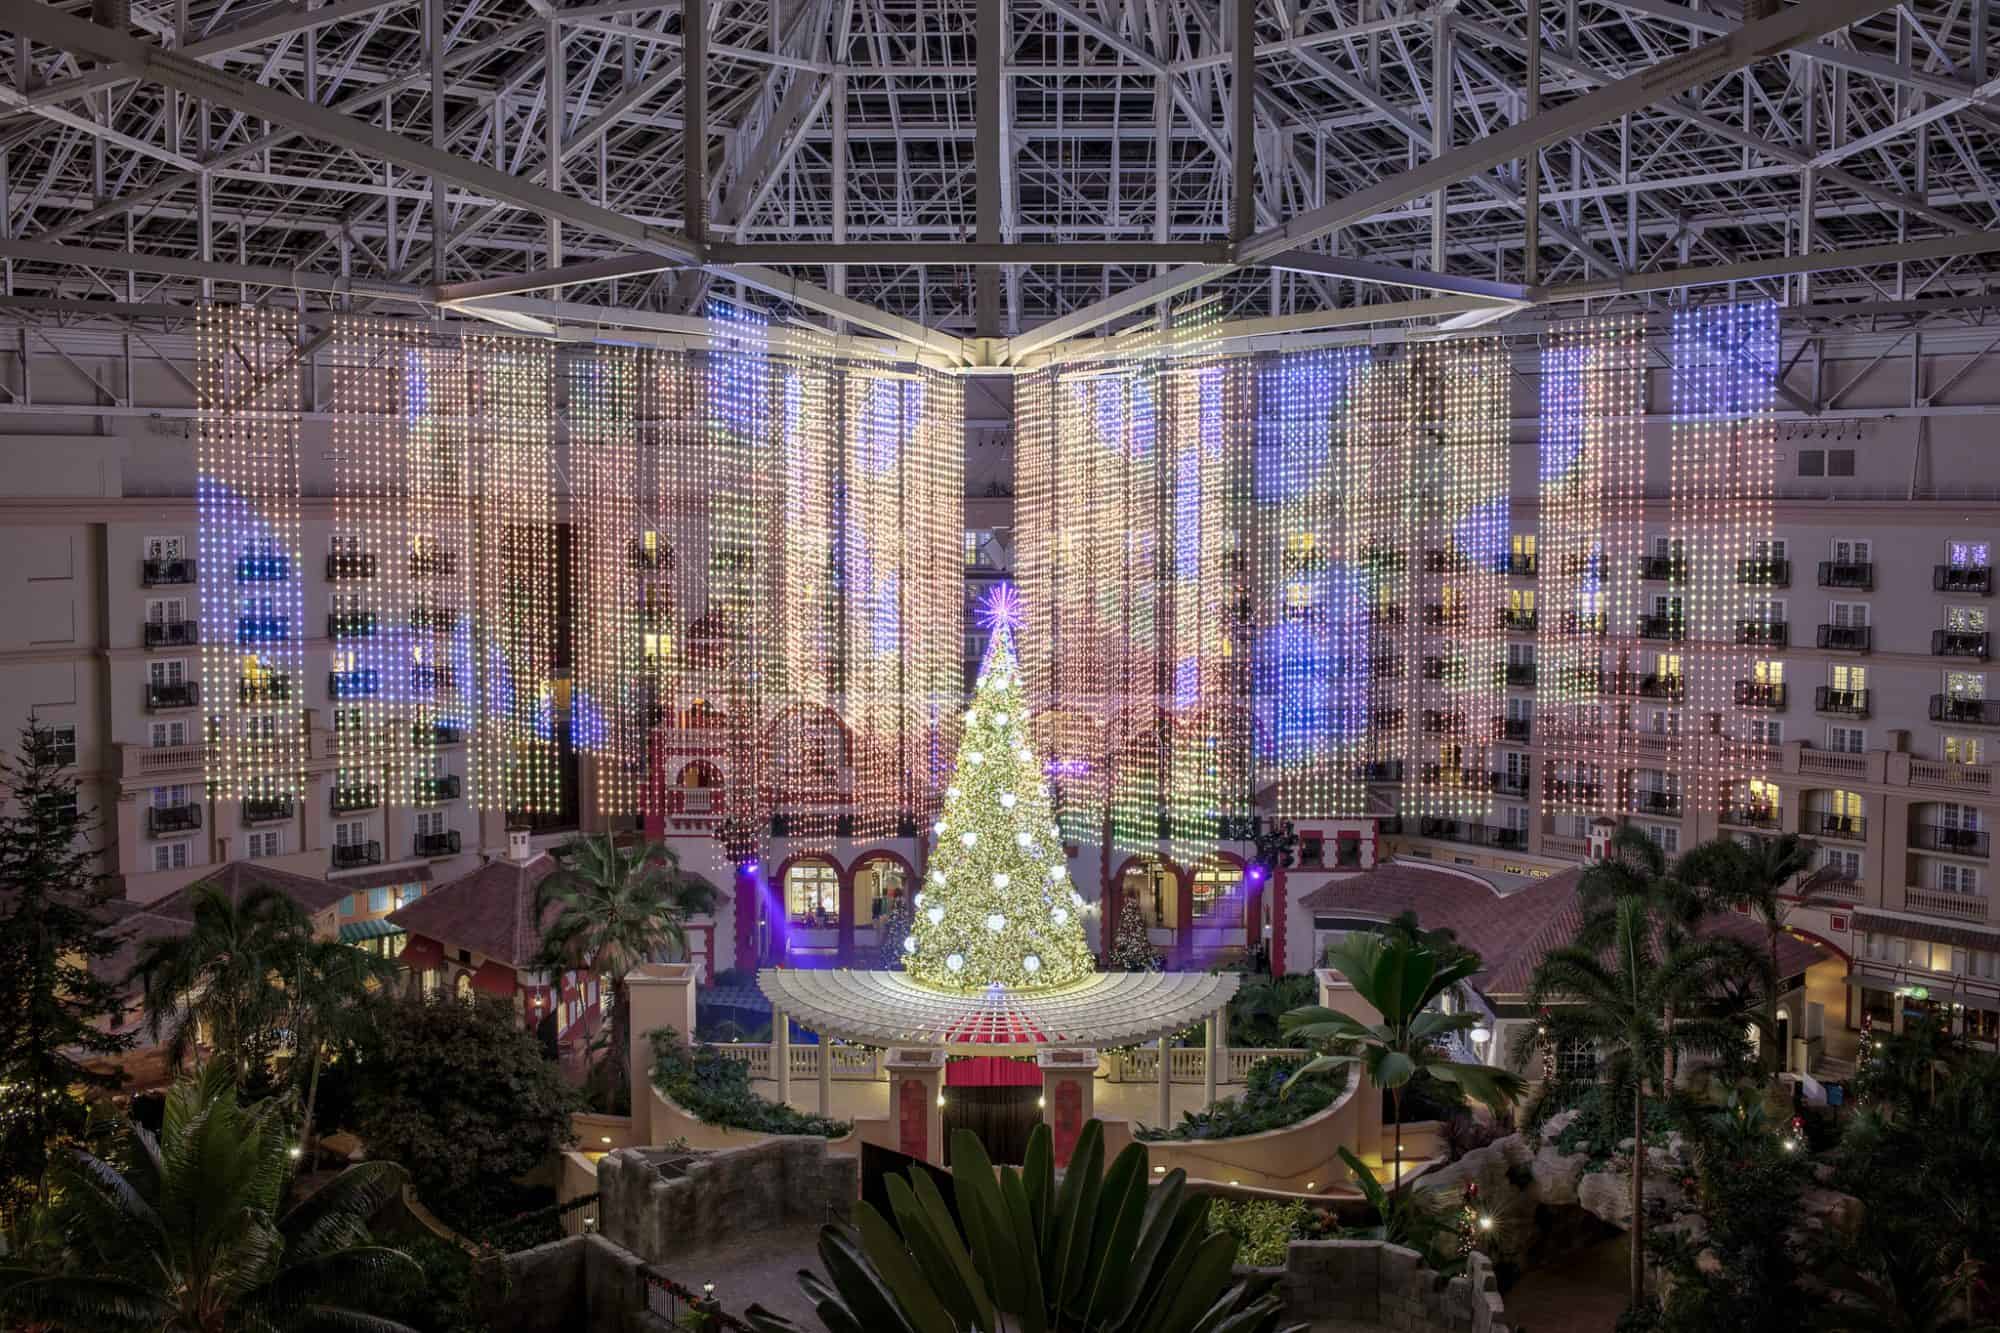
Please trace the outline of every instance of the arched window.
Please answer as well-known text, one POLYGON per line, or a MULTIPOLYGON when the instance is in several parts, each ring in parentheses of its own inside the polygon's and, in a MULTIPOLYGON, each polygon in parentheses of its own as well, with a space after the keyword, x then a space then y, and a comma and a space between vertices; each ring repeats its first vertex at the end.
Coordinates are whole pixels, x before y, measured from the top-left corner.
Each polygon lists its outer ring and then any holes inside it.
POLYGON ((863 857, 854 872, 854 902, 855 924, 857 928, 871 927, 878 918, 892 912, 908 891, 906 871, 901 862, 886 856, 863 857))
POLYGON ((802 860, 790 866, 785 873, 785 899, 787 915, 796 923, 811 928, 832 928, 838 924, 839 906, 839 883, 837 870, 831 863, 819 860, 802 860))
POLYGON ((1130 862, 1123 872, 1122 892, 1137 901, 1148 927, 1173 930, 1179 928, 1178 881, 1172 869, 1156 859, 1146 858, 1130 862))
POLYGON ((1215 863, 1198 868, 1193 879, 1191 893, 1193 919, 1198 926, 1231 929, 1244 927, 1246 905, 1242 868, 1226 863, 1215 863))
POLYGON ((470 1000, 473 991, 471 976, 468 972, 461 971, 456 975, 454 983, 454 995, 461 1000, 470 1000))

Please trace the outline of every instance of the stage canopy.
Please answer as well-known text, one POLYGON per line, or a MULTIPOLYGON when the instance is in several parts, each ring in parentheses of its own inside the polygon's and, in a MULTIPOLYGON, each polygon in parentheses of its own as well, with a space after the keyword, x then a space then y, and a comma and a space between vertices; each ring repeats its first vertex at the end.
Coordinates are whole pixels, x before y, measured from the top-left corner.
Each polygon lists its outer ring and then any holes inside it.
POLYGON ((758 973, 757 984, 773 1006, 803 1027, 826 1036, 878 1046, 917 1044, 943 1047, 955 1053, 998 1052, 1025 1054, 1038 1047, 1112 1047, 1136 1045, 1175 1033, 1226 1006, 1240 983, 1236 973, 1098 973, 1075 985, 1049 990, 990 989, 984 992, 960 993, 929 990, 898 971, 764 969, 758 973))

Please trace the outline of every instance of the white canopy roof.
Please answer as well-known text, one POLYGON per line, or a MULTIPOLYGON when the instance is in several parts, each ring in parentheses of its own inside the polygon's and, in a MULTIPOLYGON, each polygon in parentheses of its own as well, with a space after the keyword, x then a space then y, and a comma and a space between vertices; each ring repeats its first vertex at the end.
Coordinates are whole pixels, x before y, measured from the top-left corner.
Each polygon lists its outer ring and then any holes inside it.
POLYGON ((1048 990, 1003 990, 969 993, 942 992, 923 987, 899 971, 765 969, 759 971, 757 984, 776 1009, 808 1029, 828 1036, 872 1045, 921 1044, 953 1050, 1024 1054, 1039 1047, 1070 1046, 1095 1048, 1134 1045, 1172 1034, 1226 1006, 1241 981, 1236 974, 1179 973, 1101 973, 1072 986, 1048 990))

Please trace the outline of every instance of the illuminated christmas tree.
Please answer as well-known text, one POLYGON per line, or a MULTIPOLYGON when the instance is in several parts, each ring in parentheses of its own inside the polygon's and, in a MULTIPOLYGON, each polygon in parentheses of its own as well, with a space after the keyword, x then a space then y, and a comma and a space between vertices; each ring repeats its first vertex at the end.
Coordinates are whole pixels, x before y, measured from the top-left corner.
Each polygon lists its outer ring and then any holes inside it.
POLYGON ((1047 988, 1078 982, 1094 970, 1081 919, 1084 903, 1071 882, 1048 785, 1030 739, 1028 710, 1008 622, 995 624, 958 751, 956 771, 947 789, 913 929, 904 942, 906 971, 917 981, 943 989, 982 990, 995 983, 1014 988, 1047 988))

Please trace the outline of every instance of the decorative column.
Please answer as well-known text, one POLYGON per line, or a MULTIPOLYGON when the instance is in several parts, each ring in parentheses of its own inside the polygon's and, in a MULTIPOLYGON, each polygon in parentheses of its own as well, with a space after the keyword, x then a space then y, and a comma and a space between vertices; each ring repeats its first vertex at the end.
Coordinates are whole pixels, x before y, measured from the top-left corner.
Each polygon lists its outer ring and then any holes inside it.
POLYGON ((1287 940, 1286 923, 1286 871, 1280 867, 1272 872, 1269 887, 1271 932, 1269 962, 1271 975, 1275 978, 1286 974, 1285 953, 1287 940))
POLYGON ((818 1035, 818 1090, 819 1094, 818 1109, 822 1116, 831 1116, 832 1084, 832 1071, 831 1042, 828 1034, 821 1031, 818 1035))
POLYGON ((1204 1080, 1205 1108, 1212 1108, 1217 1099, 1219 1048, 1218 1031, 1222 1021, 1222 1011, 1218 1010, 1216 1014, 1211 1014, 1206 1021, 1206 1045, 1204 1067, 1204 1080))
POLYGON ((891 1115, 896 1128, 896 1145, 901 1152, 934 1165, 943 1165, 942 1105, 944 1096, 945 1052, 940 1048, 922 1047, 914 1048, 891 1048, 883 1065, 889 1074, 891 1115))
POLYGON ((1067 1167, 1082 1128, 1094 1115, 1094 1086, 1098 1052, 1090 1049, 1045 1049, 1036 1056, 1043 1080, 1043 1120, 1050 1127, 1054 1160, 1058 1167, 1067 1167))
POLYGON ((1169 1128, 1172 1124, 1171 1112, 1170 1077, 1171 1036, 1162 1036, 1157 1041, 1158 1059, 1157 1084, 1158 1092, 1158 1114, 1157 1125, 1161 1128, 1169 1128))
POLYGON ((735 874, 734 919, 735 951, 731 966, 754 968, 760 960, 756 957, 755 934, 758 906, 759 884, 755 862, 738 867, 735 874))
POLYGON ((661 1028, 673 1028, 685 1042, 692 1043, 696 1020, 695 966, 688 963, 643 964, 626 975, 626 1001, 630 1009, 628 1061, 633 1129, 643 1145, 660 1142, 651 1132, 651 1084, 650 1033, 661 1028))
POLYGON ((774 1068, 773 1075, 777 1083, 777 1101, 781 1104, 787 1104, 790 1098, 791 1078, 789 1055, 789 1018, 783 1011, 774 1008, 771 1053, 774 1068))

